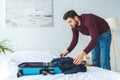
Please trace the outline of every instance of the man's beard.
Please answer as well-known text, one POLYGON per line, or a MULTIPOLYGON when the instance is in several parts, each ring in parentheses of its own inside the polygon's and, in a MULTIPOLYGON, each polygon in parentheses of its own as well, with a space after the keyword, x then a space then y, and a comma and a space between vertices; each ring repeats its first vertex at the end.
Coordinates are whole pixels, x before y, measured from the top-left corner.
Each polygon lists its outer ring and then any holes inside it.
POLYGON ((77 25, 78 27, 78 22, 75 20, 74 19, 75 23, 76 24, 72 25, 71 26, 75 28, 77 25))
POLYGON ((78 26, 78 22, 75 20, 76 23, 75 26, 78 26))

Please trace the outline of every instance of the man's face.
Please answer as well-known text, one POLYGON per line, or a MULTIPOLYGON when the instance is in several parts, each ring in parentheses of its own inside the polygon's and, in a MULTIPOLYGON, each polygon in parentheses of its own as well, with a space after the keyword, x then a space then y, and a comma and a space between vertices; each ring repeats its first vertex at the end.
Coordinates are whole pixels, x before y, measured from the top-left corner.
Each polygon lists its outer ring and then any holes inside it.
POLYGON ((66 20, 69 25, 73 28, 76 28, 74 27, 78 25, 78 23, 75 19, 71 18, 67 18, 67 20, 66 20))

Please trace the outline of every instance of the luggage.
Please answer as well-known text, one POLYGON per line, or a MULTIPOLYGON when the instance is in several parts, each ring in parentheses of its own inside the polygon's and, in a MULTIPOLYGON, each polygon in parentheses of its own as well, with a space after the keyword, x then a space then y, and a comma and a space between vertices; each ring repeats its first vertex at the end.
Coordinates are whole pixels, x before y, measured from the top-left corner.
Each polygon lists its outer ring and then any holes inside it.
POLYGON ((44 75, 51 74, 55 75, 53 74, 58 74, 62 73, 62 72, 59 67, 58 67, 51 62, 46 63, 44 62, 26 62, 22 63, 18 65, 18 69, 17 76, 18 78, 23 76, 26 75, 36 75, 43 74, 44 75))
POLYGON ((61 58, 56 58, 52 60, 52 61, 47 63, 43 62, 25 62, 18 65, 18 71, 17 76, 18 78, 25 75, 37 75, 41 74, 45 75, 50 74, 54 74, 52 75, 57 74, 63 73, 66 74, 71 74, 79 72, 86 72, 87 71, 87 67, 85 65, 81 64, 77 65, 73 64, 73 58, 69 57, 65 57, 61 58))

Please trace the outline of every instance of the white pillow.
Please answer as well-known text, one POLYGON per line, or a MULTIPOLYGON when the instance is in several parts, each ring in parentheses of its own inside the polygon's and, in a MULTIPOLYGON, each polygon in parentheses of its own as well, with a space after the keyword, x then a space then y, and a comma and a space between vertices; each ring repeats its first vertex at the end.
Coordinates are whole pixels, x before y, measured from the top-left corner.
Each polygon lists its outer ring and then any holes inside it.
POLYGON ((14 63, 18 65, 19 64, 23 62, 50 62, 52 59, 58 57, 56 56, 51 52, 49 51, 17 51, 19 52, 15 52, 13 56, 11 58, 9 62, 10 63, 14 63))

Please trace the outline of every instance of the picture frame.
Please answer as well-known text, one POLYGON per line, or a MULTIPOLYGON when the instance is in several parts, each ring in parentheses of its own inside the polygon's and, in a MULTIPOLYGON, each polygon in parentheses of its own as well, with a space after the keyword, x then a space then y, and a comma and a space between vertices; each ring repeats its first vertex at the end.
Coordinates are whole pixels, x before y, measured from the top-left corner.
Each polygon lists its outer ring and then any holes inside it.
POLYGON ((7 27, 53 27, 53 0, 6 0, 6 17, 5 22, 7 27))

